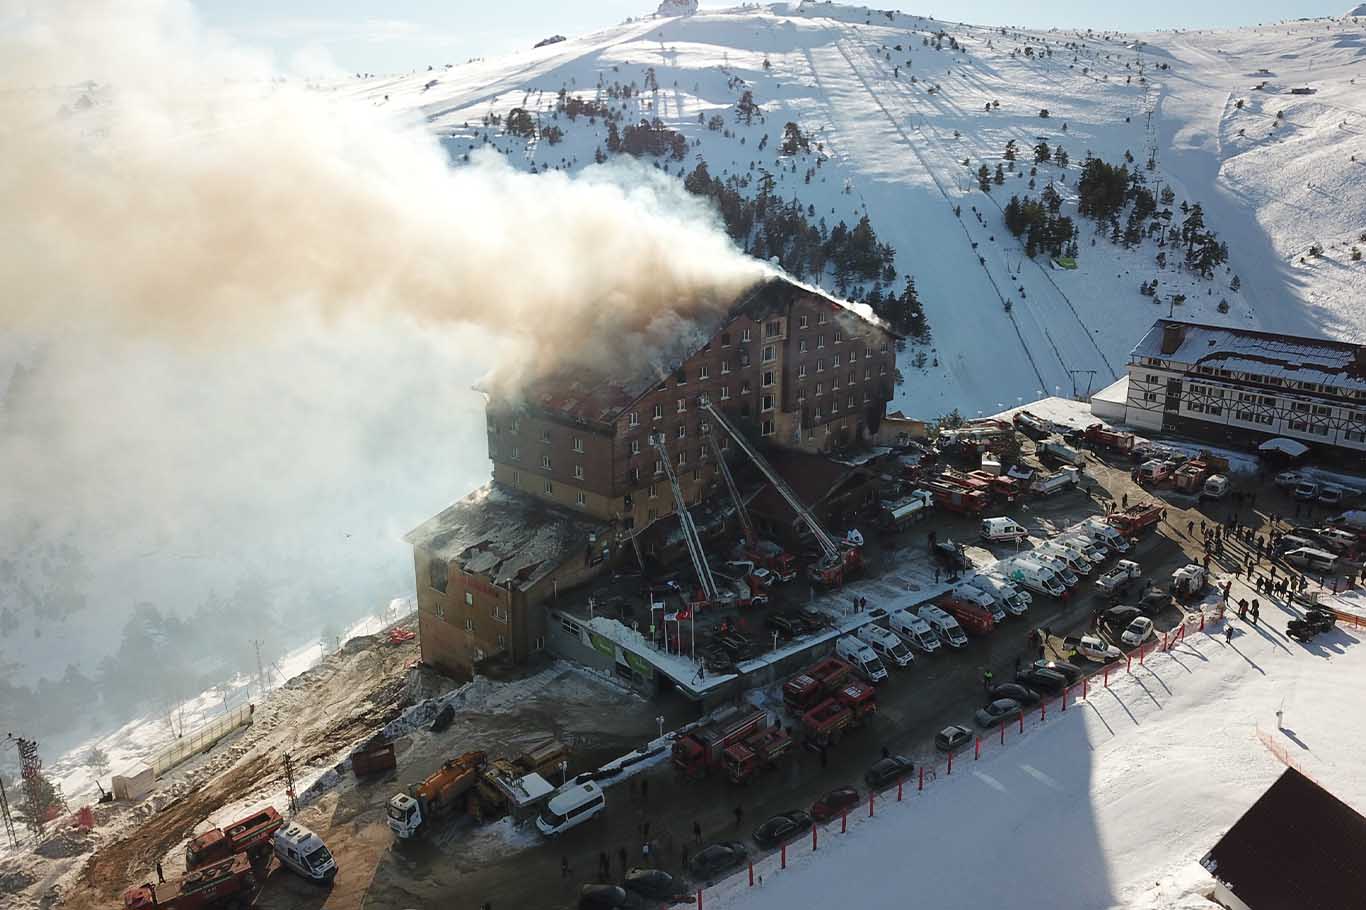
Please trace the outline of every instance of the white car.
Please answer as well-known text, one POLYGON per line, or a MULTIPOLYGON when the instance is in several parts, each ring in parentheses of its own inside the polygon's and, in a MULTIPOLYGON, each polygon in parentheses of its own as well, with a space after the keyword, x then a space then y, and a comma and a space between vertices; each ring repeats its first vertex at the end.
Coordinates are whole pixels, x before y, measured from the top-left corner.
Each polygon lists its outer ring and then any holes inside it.
POLYGON ((1150 618, 1140 616, 1133 620, 1121 635, 1121 639, 1124 644, 1135 647, 1141 644, 1156 633, 1153 622, 1150 618))
POLYGON ((1124 654, 1118 647, 1106 644, 1100 637, 1087 635, 1081 638, 1077 647, 1077 653, 1093 661, 1105 663, 1122 658, 1124 654))
POLYGON ((1287 470, 1276 475, 1275 480, 1275 484, 1279 487, 1286 489, 1292 489, 1297 486, 1307 478, 1302 472, 1293 470, 1287 470))

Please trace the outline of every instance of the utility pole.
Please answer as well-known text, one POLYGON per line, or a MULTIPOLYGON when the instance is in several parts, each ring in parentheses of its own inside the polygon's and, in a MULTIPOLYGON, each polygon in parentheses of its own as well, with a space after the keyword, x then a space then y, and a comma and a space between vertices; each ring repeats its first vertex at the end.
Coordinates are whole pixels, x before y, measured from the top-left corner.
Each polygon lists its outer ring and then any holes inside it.
POLYGON ((287 752, 283 757, 284 768, 287 787, 287 795, 289 800, 290 812, 291 815, 296 814, 298 810, 297 798, 292 760, 287 752))
POLYGON ((0 779, 0 816, 12 847, 18 847, 18 838, 9 806, 6 790, 2 779, 0 779))
POLYGON ((1096 370, 1077 370, 1069 369, 1068 372, 1071 377, 1073 385, 1073 399, 1078 401, 1079 397, 1077 383, 1077 375, 1084 374, 1088 376, 1088 380, 1086 396, 1089 399, 1091 391, 1092 383, 1097 372, 1096 370))
POLYGON ((258 668, 258 698, 264 699, 266 693, 268 688, 268 682, 262 657, 261 648, 263 643, 259 638, 252 641, 255 652, 256 660, 258 668))

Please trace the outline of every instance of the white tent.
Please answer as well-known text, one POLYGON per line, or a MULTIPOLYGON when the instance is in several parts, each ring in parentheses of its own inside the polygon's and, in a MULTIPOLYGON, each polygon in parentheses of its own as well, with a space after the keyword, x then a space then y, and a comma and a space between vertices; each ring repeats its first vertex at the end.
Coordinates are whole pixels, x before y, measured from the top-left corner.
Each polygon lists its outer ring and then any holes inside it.
POLYGON ((1259 447, 1259 451, 1269 452, 1274 451, 1293 457, 1298 457, 1308 452, 1308 447, 1299 441, 1282 437, 1278 437, 1263 442, 1259 447))

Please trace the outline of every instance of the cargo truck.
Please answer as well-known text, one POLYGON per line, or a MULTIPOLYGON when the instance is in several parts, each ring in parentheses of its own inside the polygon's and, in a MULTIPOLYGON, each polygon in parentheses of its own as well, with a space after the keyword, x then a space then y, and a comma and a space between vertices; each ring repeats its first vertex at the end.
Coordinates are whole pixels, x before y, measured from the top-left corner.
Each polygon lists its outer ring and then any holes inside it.
POLYGON ((257 887, 257 881, 251 861, 245 853, 237 853, 225 859, 202 866, 186 873, 182 878, 160 883, 149 882, 124 890, 123 899, 124 910, 198 910, 226 906, 247 906, 257 887))
POLYGON ((1147 528, 1155 526, 1165 515, 1165 510, 1153 501, 1133 505, 1122 511, 1111 513, 1106 520, 1119 531, 1127 536, 1132 536, 1147 528))
POLYGON ((235 854, 244 853, 255 864, 270 854, 273 836, 285 822, 274 807, 267 807, 226 826, 214 828, 194 837, 186 848, 186 869, 192 870, 228 859, 235 854))

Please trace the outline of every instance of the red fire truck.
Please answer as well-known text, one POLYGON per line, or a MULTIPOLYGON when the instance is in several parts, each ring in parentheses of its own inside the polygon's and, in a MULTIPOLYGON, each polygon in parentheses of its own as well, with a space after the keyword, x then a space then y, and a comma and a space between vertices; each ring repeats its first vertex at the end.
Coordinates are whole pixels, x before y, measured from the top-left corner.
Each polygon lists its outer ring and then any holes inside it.
POLYGON ((769 728, 769 716, 761 710, 740 712, 697 728, 677 740, 673 745, 672 760, 676 768, 688 778, 700 778, 708 774, 712 768, 722 766, 725 750, 735 744, 743 742, 753 735, 769 728))
POLYGON ((1165 510, 1158 504, 1151 502, 1132 505, 1123 511, 1110 514, 1106 521, 1127 536, 1133 535, 1149 527, 1154 526, 1165 516, 1165 510))
POLYGON ((949 593, 938 599, 936 604, 955 619, 968 634, 976 636, 989 634, 995 628, 995 622, 990 612, 985 607, 949 593))
POLYGON ((274 807, 266 807, 227 826, 210 830, 195 837, 188 846, 186 852, 186 868, 191 870, 222 861, 235 854, 244 853, 254 862, 258 862, 272 851, 271 840, 274 834, 283 825, 283 819, 274 807))
POLYGON ((724 750, 723 759, 728 778, 735 783, 744 783, 761 771, 774 767, 789 750, 792 743, 790 735, 779 727, 771 727, 753 734, 745 740, 731 745, 724 750))
POLYGON ((852 676, 852 666, 837 658, 829 656, 786 682, 783 688, 783 699, 788 712, 796 718, 832 693, 852 676))
POLYGON ((202 910, 231 903, 245 905, 257 885, 251 861, 245 853, 237 853, 229 858, 203 866, 187 873, 183 878, 157 884, 149 882, 127 889, 123 895, 124 910, 202 910))

